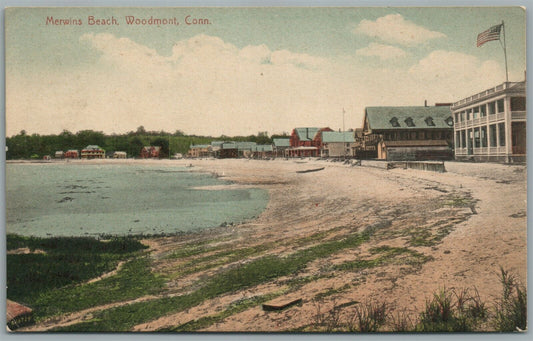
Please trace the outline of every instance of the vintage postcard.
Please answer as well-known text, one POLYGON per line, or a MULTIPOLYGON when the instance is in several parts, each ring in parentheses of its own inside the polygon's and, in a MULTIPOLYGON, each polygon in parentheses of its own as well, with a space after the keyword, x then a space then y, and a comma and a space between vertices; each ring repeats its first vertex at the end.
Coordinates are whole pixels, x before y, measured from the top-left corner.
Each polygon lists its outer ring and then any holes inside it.
POLYGON ((321 333, 474 332, 524 332, 527 325, 526 10, 520 7, 348 7, 194 8, 14 7, 5 9, 6 152, 7 327, 10 332, 194 332, 321 333))

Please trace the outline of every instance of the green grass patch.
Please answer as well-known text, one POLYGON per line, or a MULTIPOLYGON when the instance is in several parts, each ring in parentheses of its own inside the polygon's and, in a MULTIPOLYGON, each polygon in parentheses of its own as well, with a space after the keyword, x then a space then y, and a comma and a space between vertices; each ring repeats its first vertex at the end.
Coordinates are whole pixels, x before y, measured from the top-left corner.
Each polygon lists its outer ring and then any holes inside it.
POLYGON ((389 264, 394 263, 414 265, 419 265, 431 259, 431 257, 426 256, 416 251, 406 248, 383 246, 369 249, 370 253, 374 255, 379 253, 378 257, 371 259, 359 259, 352 261, 345 262, 334 267, 334 269, 344 271, 353 271, 372 268, 389 264))
POLYGON ((100 305, 132 299, 147 295, 156 294, 161 292, 164 286, 165 279, 157 276, 151 272, 150 263, 150 259, 146 256, 134 259, 125 264, 115 275, 92 283, 81 285, 71 285, 58 289, 48 291, 42 294, 34 301, 33 305, 37 319, 65 313, 77 311, 100 305))
POLYGON ((192 332, 206 328, 216 323, 221 322, 228 317, 255 307, 284 294, 286 290, 277 292, 259 296, 255 296, 250 298, 245 298, 232 303, 227 309, 217 314, 197 319, 175 327, 165 328, 158 330, 160 332, 192 332))
POLYGON ((308 263, 314 260, 325 257, 348 248, 354 248, 371 238, 369 233, 351 235, 341 240, 326 242, 295 253, 286 257, 266 256, 229 269, 212 277, 200 288, 192 293, 180 296, 163 298, 145 302, 140 302, 103 311, 94 315, 96 319, 82 323, 55 329, 54 331, 90 331, 95 332, 128 331, 134 326, 168 314, 185 310, 217 296, 261 284, 283 276, 294 274, 306 267, 308 263))
POLYGON ((79 284, 115 269, 119 261, 131 258, 147 247, 134 238, 128 237, 116 237, 109 240, 98 240, 86 237, 64 237, 48 238, 26 237, 7 234, 7 251, 22 248, 28 248, 32 251, 41 250, 45 253, 13 254, 7 254, 7 297, 12 300, 32 306, 36 304, 39 297, 52 290, 56 290, 65 286, 79 284))

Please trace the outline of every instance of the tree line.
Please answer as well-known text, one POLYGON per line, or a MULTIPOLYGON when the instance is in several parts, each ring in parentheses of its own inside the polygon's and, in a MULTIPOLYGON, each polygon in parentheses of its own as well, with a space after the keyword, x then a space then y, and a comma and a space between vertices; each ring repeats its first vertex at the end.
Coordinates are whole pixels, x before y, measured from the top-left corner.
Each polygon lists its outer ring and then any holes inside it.
POLYGON ((54 156, 56 151, 66 151, 72 149, 80 151, 88 145, 97 145, 106 151, 106 156, 116 151, 125 151, 128 157, 139 157, 142 146, 161 146, 160 158, 166 158, 177 153, 186 154, 189 149, 190 145, 203 144, 208 144, 212 141, 248 141, 260 144, 271 144, 274 137, 287 137, 287 134, 268 136, 267 132, 260 132, 256 135, 242 136, 228 136, 222 135, 218 137, 207 136, 187 135, 180 130, 171 133, 163 131, 146 131, 142 125, 137 130, 122 134, 105 134, 101 131, 83 130, 73 133, 64 129, 60 134, 54 135, 28 134, 23 130, 16 135, 6 138, 6 159, 40 159, 47 155, 54 156))

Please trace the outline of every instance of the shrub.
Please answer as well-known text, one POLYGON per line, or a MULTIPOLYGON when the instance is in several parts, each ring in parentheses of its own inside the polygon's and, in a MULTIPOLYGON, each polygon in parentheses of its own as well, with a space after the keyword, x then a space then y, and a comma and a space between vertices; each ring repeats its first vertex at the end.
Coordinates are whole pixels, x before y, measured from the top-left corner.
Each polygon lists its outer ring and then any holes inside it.
POLYGON ((504 332, 509 332, 527 329, 527 295, 526 288, 519 283, 515 275, 513 275, 501 268, 500 269, 500 281, 503 287, 502 296, 495 304, 495 314, 493 323, 496 330, 504 332))

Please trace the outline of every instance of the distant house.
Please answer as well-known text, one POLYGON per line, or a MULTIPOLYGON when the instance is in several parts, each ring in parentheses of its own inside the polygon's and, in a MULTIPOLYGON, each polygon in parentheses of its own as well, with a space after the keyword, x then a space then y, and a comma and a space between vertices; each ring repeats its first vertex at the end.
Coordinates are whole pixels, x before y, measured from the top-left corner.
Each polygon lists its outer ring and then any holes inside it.
POLYGON ((322 144, 320 150, 320 157, 353 157, 355 154, 355 143, 354 132, 345 132, 323 131, 321 140, 322 144))
POLYGON ((127 157, 127 153, 123 151, 115 151, 113 154, 113 158, 118 159, 126 159, 127 157))
POLYGON ((159 158, 161 150, 161 147, 159 146, 145 146, 141 149, 140 156, 142 158, 159 158))
POLYGON ((195 158, 202 157, 207 157, 212 156, 212 154, 213 150, 211 145, 203 144, 199 144, 201 145, 192 145, 189 147, 188 156, 191 157, 195 158))
POLYGON ((79 156, 78 150, 67 150, 64 154, 64 158, 72 159, 76 159, 80 157, 79 156))
POLYGON ((238 147, 236 143, 234 142, 224 142, 220 147, 220 149, 218 155, 219 158, 237 158, 239 155, 238 147))
POLYGON ((56 151, 54 155, 55 158, 62 159, 64 156, 64 152, 62 151, 56 151))
POLYGON ((319 156, 320 147, 322 143, 321 139, 322 137, 321 133, 324 131, 332 131, 332 129, 328 127, 324 128, 319 128, 305 127, 303 128, 297 128, 293 129, 290 139, 290 148, 286 149, 287 156, 292 157, 314 157, 319 156))
POLYGON ((84 159, 101 159, 105 158, 105 150, 96 145, 88 145, 86 148, 82 149, 81 154, 81 158, 84 159))
POLYGON ((365 107, 365 113, 362 144, 358 152, 367 157, 389 160, 444 160, 453 158, 453 121, 449 104, 428 106, 392 107, 365 107))
POLYGON ((291 147, 290 146, 290 139, 288 138, 274 138, 273 140, 274 152, 275 156, 279 157, 283 157, 286 156, 286 150, 291 147))
POLYGON ((274 153, 274 150, 272 145, 254 145, 256 146, 252 146, 252 153, 253 153, 252 157, 257 159, 261 159, 268 158, 272 157, 274 153))
POLYGON ((220 158, 231 158, 248 157, 252 157, 253 153, 253 148, 257 145, 256 142, 223 142, 217 155, 220 158))

